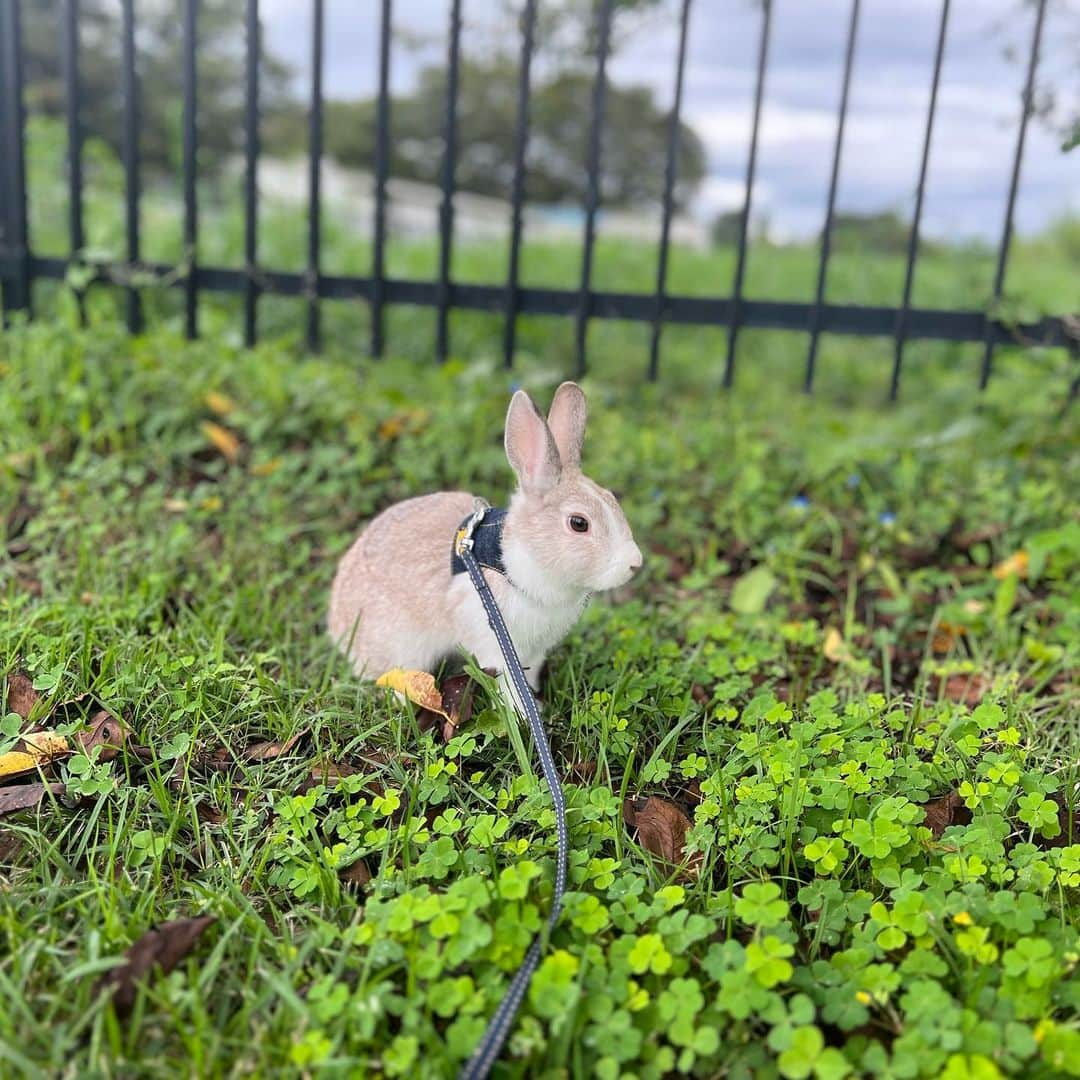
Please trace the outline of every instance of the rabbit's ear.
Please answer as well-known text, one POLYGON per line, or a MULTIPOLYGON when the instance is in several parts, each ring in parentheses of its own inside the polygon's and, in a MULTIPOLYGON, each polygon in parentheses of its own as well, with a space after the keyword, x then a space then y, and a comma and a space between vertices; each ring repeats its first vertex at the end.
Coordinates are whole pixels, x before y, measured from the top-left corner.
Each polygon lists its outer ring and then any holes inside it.
POLYGON ((557 447, 564 468, 580 468, 581 455, 587 416, 587 405, 585 395, 577 384, 568 381, 561 384, 556 391, 548 416, 547 422, 557 447))
POLYGON ((559 452, 547 424, 531 398, 521 389, 513 395, 507 414, 505 433, 505 446, 508 459, 518 477, 522 489, 527 492, 546 492, 558 482, 561 471, 559 452))

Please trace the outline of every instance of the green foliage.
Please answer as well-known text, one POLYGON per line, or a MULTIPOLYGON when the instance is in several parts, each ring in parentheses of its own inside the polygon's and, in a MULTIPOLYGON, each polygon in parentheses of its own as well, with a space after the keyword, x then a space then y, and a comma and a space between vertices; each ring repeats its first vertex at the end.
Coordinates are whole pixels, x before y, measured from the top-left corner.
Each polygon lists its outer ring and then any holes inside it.
MULTIPOLYGON (((197 28, 200 166, 203 171, 217 171, 227 156, 243 148, 243 8, 229 0, 200 0, 197 28)), ((154 175, 175 174, 180 164, 182 80, 182 43, 177 8, 167 5, 144 4, 137 8, 137 75, 139 83, 139 149, 143 166, 154 175)), ((120 6, 96 0, 80 0, 79 97, 80 120, 86 135, 120 153, 123 127, 119 79, 122 43, 120 6)), ((60 29, 62 5, 53 0, 36 0, 23 4, 23 58, 28 111, 33 115, 59 119, 64 116, 65 100, 60 29)), ((293 71, 263 49, 260 66, 260 110, 271 123, 290 99, 293 71)))
MULTIPOLYGON (((721 402, 683 371, 656 389, 592 376, 588 470, 619 492, 647 556, 645 573, 616 605, 598 597, 552 665, 545 696, 571 815, 571 892, 500 1066, 508 1075, 892 1077, 1080 1076, 1080 838, 1075 817, 1078 749, 1068 681, 1078 662, 1080 593, 1069 477, 1076 468, 1076 418, 1058 413, 1059 390, 1004 367, 1001 387, 957 416, 958 398, 927 394, 889 411, 789 398, 765 376, 721 402), (624 825, 623 800, 645 795, 678 805, 689 822, 681 866, 657 858, 624 825), (771 587, 748 594, 739 584, 764 566, 771 587), (994 612, 1000 582, 1012 576, 1012 603, 994 612)), ((105 322, 86 332, 44 321, 0 336, 0 671, 27 669, 43 699, 38 711, 75 722, 96 700, 127 720, 148 756, 76 754, 60 767, 68 795, 3 819, 0 906, 1 1053, 13 1074, 179 1071, 410 1076, 446 1076, 468 1057, 543 919, 551 898, 554 834, 551 803, 536 777, 523 777, 500 713, 481 687, 469 723, 447 744, 384 694, 355 682, 323 637, 320 620, 334 562, 361 524, 387 503, 427 489, 461 484, 500 501, 510 480, 497 438, 511 379, 493 363, 358 363, 353 345, 312 360, 275 341, 247 354, 216 338, 189 346, 164 331, 133 340, 105 322), (145 989, 123 1022, 93 991, 98 977, 152 924, 204 910, 219 916, 186 962, 145 989), (249 762, 242 748, 305 731, 305 739, 275 761, 249 762), (231 462, 208 443, 202 424, 215 416, 239 441, 231 462), (221 746, 234 751, 231 771, 212 764, 221 746)), ((523 376, 542 398, 561 370, 535 363, 523 376)), ((0 698, 0 735, 18 736, 0 698)))
MULTIPOLYGON (((497 55, 462 63, 458 114, 458 150, 454 179, 461 190, 509 199, 515 160, 518 57, 497 55)), ((536 79, 530 99, 530 140, 545 151, 530 156, 526 180, 526 199, 541 203, 582 203, 586 196, 586 173, 581 167, 588 145, 593 75, 589 72, 563 69, 561 65, 551 73, 536 79)), ((661 198, 666 154, 668 116, 649 87, 608 85, 605 109, 604 144, 600 179, 605 205, 615 207, 656 202, 661 198)), ((413 91, 392 100, 395 137, 391 146, 390 175, 437 185, 441 176, 446 83, 445 67, 424 68, 413 91)), ((344 165, 371 171, 374 166, 376 134, 376 100, 330 102, 326 109, 326 152, 344 165)), ((702 141, 689 126, 681 124, 675 201, 682 207, 704 179, 707 159, 702 141)), ((307 114, 300 109, 284 114, 269 127, 272 140, 300 154, 306 146, 307 114)))

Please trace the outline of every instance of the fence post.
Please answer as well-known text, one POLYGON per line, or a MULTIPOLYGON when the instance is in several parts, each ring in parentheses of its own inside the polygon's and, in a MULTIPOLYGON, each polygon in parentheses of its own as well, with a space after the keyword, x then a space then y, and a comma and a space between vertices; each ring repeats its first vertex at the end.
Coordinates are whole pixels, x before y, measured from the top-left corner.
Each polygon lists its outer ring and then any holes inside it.
POLYGON ((140 183, 138 85, 136 66, 134 0, 122 0, 121 7, 123 133, 122 144, 122 160, 125 179, 125 198, 126 274, 130 283, 126 286, 126 317, 129 331, 135 335, 143 331, 143 310, 139 290, 131 282, 138 271, 140 259, 140 221, 139 217, 140 183))
POLYGON ((306 328, 306 348, 313 353, 321 351, 321 319, 319 303, 321 234, 321 161, 323 153, 323 65, 324 43, 324 0, 313 0, 312 19, 311 92, 309 120, 308 171, 308 240, 305 288, 307 303, 306 328))
POLYGON ((183 242, 186 277, 184 284, 185 298, 185 330, 188 340, 198 338, 198 287, 197 282, 198 240, 197 169, 197 77, 196 60, 198 24, 197 19, 198 0, 183 0, 183 74, 182 159, 184 216, 183 221, 183 242))
POLYGON ((0 0, 0 130, 4 152, 0 159, 3 176, 2 198, 3 212, 0 216, 0 251, 13 261, 13 270, 4 281, 3 304, 5 321, 12 311, 23 310, 32 315, 31 276, 27 214, 24 144, 25 117, 23 97, 20 17, 19 0, 0 0))
POLYGON ((832 232, 852 74, 857 37, 860 8, 860 0, 852 0, 845 52, 841 92, 830 176, 825 219, 823 228, 814 303, 812 308, 809 328, 810 336, 804 379, 804 392, 812 392, 822 320, 822 309, 826 301, 826 282, 831 249, 832 232))
POLYGON ((257 278, 258 232, 258 191, 257 178, 259 147, 259 58, 261 54, 261 38, 258 0, 245 0, 244 176, 244 253, 243 330, 245 347, 251 348, 255 345, 257 336, 257 304, 259 289, 257 278))
POLYGON ((510 247, 506 291, 503 345, 504 366, 508 369, 512 368, 516 344, 516 323, 519 304, 520 251, 522 234, 527 144, 529 136, 529 102, 531 87, 531 66, 534 44, 537 0, 526 0, 521 17, 522 44, 520 57, 515 140, 514 169, 512 184, 510 247))
MULTIPOLYGON (((8 195, 8 181, 5 155, 0 161, 0 314, 1 324, 5 329, 9 323, 8 314, 10 301, 7 262, 10 242, 8 220, 11 201, 8 195)), ((0 90, 5 86, 6 74, 6 52, 4 36, 5 32, 2 13, 0 13, 0 90)), ((7 128, 6 110, 0 100, 0 149, 6 149, 10 144, 7 128)), ((1 5, 7 0, 0 0, 1 5)))
POLYGON ((460 65, 460 40, 462 25, 461 0, 451 0, 447 72, 447 98, 443 130, 443 157, 440 173, 441 195, 438 218, 440 239, 438 264, 435 347, 436 361, 441 364, 447 360, 449 352, 449 326, 451 258, 454 229, 454 194, 457 145, 457 112, 460 65))
POLYGON ((666 303, 667 273, 671 223, 674 210, 674 197, 680 142, 681 112, 689 18, 691 0, 683 0, 681 10, 673 107, 669 115, 662 201, 662 212, 655 299, 655 311, 651 335, 648 374, 649 381, 656 381, 658 374, 660 342, 666 303))
POLYGON ((723 386, 729 389, 733 386, 735 369, 736 348, 742 314, 743 290, 749 235, 749 227, 755 178, 757 153, 765 83, 767 72, 772 7, 771 0, 764 0, 758 50, 751 133, 745 178, 744 200, 739 221, 739 237, 732 293, 731 317, 728 329, 727 349, 723 377, 723 386))
POLYGON ((614 9, 613 0, 600 0, 596 10, 597 55, 595 80, 593 85, 591 115, 589 134, 585 207, 586 212, 579 294, 575 330, 575 373, 579 378, 585 374, 586 362, 588 321, 593 305, 591 286, 596 219, 600 201, 601 173, 601 150, 604 122, 606 84, 606 68, 610 47, 610 40, 614 9))
POLYGON ((389 170, 390 96, 389 84, 390 74, 390 50, 392 30, 392 0, 382 0, 378 56, 379 64, 374 173, 374 206, 370 343, 370 354, 376 358, 382 358, 384 347, 385 257, 387 181, 389 170))
MULTIPOLYGON (((1039 0, 1033 30, 1022 99, 1022 106, 1003 227, 993 285, 992 303, 996 308, 1002 297, 1013 228, 1015 205, 1018 191, 1028 123, 1034 110, 1033 105, 1036 73, 1046 10, 1046 0, 1039 0)), ((984 391, 991 377, 994 342, 993 335, 996 313, 993 318, 989 314, 985 320, 984 353, 980 375, 979 388, 984 391)))

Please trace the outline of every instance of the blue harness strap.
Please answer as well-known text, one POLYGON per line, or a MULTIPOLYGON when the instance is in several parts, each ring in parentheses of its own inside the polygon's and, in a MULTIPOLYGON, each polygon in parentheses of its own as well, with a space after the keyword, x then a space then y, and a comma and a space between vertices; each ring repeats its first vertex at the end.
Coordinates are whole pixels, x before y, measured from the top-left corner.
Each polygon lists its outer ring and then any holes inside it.
POLYGON ((480 1043, 459 1074, 459 1080, 485 1080, 509 1034, 519 1007, 540 959, 547 937, 558 922, 566 886, 567 870, 568 835, 565 800, 536 699, 528 683, 514 645, 490 588, 482 573, 475 551, 486 526, 491 533, 496 531, 488 522, 497 517, 497 534, 500 538, 505 512, 483 507, 472 515, 458 530, 453 547, 454 557, 460 560, 480 598, 503 657, 506 673, 512 682, 520 708, 524 711, 537 751, 544 776, 552 797, 556 816, 557 844, 553 903, 544 928, 533 940, 501 1003, 492 1017, 480 1043))

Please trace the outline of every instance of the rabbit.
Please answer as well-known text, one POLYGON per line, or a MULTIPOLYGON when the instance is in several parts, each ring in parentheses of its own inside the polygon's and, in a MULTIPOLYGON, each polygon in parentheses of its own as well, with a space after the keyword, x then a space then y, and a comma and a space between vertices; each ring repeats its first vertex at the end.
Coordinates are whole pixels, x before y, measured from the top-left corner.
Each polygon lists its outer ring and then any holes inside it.
MULTIPOLYGON (((519 482, 502 524, 502 559, 505 575, 491 568, 483 571, 508 628, 531 688, 536 692, 545 658, 575 624, 593 592, 613 589, 627 583, 644 560, 616 497, 582 473, 580 465, 587 413, 586 396, 574 382, 564 382, 557 390, 546 421, 529 395, 520 389, 512 395, 505 422, 505 451, 519 482)), ((433 671, 440 661, 462 653, 474 656, 481 667, 501 671, 503 663, 499 647, 468 573, 452 573, 451 550, 458 529, 476 508, 477 500, 469 493, 454 490, 410 498, 388 508, 369 523, 338 564, 329 599, 328 630, 358 676, 373 679, 393 668, 433 671)), ((503 689, 514 697, 504 678, 503 689)))

